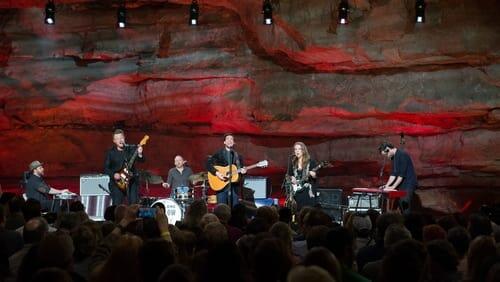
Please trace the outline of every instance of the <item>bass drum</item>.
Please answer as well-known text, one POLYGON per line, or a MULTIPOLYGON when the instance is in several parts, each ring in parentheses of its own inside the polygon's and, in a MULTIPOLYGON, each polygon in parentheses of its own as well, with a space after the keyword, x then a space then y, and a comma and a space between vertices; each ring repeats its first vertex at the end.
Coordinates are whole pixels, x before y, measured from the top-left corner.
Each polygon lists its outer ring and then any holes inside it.
POLYGON ((150 206, 154 208, 155 208, 159 206, 163 208, 168 218, 169 223, 174 224, 178 221, 182 221, 183 217, 183 214, 181 208, 177 202, 172 199, 167 198, 165 199, 160 199, 155 202, 150 206))

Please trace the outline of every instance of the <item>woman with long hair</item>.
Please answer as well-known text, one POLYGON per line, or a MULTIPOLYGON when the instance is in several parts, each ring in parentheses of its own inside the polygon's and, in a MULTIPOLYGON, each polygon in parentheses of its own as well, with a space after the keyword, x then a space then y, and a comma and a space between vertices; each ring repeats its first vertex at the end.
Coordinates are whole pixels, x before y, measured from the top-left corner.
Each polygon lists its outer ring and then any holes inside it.
POLYGON ((312 160, 306 146, 303 142, 296 142, 293 147, 294 151, 291 161, 289 164, 287 172, 287 178, 288 190, 291 194, 296 203, 297 211, 298 211, 305 206, 313 206, 315 203, 315 185, 317 174, 315 170, 316 162, 312 160))

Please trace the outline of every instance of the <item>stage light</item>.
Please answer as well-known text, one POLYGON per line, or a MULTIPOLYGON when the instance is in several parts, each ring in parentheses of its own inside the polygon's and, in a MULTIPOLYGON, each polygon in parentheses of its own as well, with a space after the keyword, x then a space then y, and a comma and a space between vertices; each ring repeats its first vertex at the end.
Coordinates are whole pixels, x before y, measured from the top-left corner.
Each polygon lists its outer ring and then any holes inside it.
POLYGON ((49 1, 48 1, 45 7, 45 24, 47 24, 51 25, 55 24, 55 5, 53 1, 51 0, 49 1))
POLYGON ((346 24, 348 23, 348 19, 349 7, 347 0, 342 0, 339 5, 339 9, 338 7, 339 13, 338 18, 339 24, 346 24))
POLYGON ((426 4, 424 0, 416 0, 415 7, 416 17, 416 21, 417 23, 421 23, 425 22, 425 8, 426 4))
POLYGON ((126 26, 126 9, 124 5, 120 5, 117 12, 117 24, 118 28, 125 28, 126 26))
POLYGON ((264 0, 263 5, 263 11, 262 9, 263 17, 263 23, 266 25, 270 25, 273 23, 272 14, 272 6, 270 0, 264 0))
POLYGON ((196 25, 198 24, 199 10, 199 6, 196 0, 193 0, 191 5, 190 8, 190 17, 189 24, 192 25, 196 25))

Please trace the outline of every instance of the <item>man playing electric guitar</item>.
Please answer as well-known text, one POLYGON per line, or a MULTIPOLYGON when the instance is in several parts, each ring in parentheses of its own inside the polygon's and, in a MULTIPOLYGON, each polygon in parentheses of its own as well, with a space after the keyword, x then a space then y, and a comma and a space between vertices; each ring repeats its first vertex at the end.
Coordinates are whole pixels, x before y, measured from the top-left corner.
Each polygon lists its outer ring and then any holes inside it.
POLYGON ((137 161, 144 162, 143 150, 142 146, 130 145, 126 144, 125 139, 124 131, 120 129, 116 129, 113 134, 113 140, 114 146, 107 152, 104 167, 104 173, 110 176, 109 188, 111 195, 113 205, 117 205, 125 203, 124 199, 128 199, 128 204, 135 204, 139 202, 139 198, 138 194, 139 190, 139 178, 134 177, 137 173, 133 163, 129 172, 132 176, 128 181, 127 186, 124 190, 120 188, 117 183, 124 176, 120 172, 126 163, 130 161, 137 150, 137 161))
MULTIPOLYGON (((217 170, 214 166, 222 166, 235 165, 238 169, 241 174, 246 174, 246 169, 243 165, 243 157, 233 150, 235 142, 234 141, 234 136, 230 133, 224 134, 224 147, 208 158, 207 163, 207 170, 213 175, 217 176, 220 180, 224 181, 228 180, 228 176, 217 170)), ((228 184, 221 190, 217 192, 217 203, 225 203, 231 206, 233 206, 239 203, 238 198, 237 189, 239 185, 230 181, 228 181, 228 184)))

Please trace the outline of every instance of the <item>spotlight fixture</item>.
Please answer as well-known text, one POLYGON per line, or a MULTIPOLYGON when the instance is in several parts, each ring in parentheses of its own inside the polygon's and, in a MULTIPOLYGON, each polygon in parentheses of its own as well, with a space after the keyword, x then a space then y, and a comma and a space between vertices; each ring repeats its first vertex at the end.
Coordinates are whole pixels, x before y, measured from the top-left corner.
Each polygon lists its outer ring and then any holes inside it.
POLYGON ((117 11, 117 27, 120 28, 125 28, 126 26, 126 10, 125 5, 121 4, 117 11))
POLYGON ((55 5, 53 1, 51 0, 49 0, 46 5, 45 8, 45 24, 54 25, 55 23, 55 5))
POLYGON ((339 24, 346 24, 348 23, 348 19, 349 7, 347 0, 342 0, 339 5, 339 9, 338 7, 339 13, 338 18, 339 24))
POLYGON ((197 0, 193 0, 190 6, 190 10, 189 15, 190 15, 189 24, 192 25, 196 25, 198 24, 199 10, 199 6, 197 2, 197 0))
POLYGON ((417 23, 421 23, 425 22, 425 8, 426 4, 424 0, 416 0, 415 4, 416 20, 417 23))
POLYGON ((273 23, 272 14, 272 6, 270 0, 264 0, 263 5, 263 11, 262 9, 263 17, 263 23, 266 25, 270 25, 273 23))

